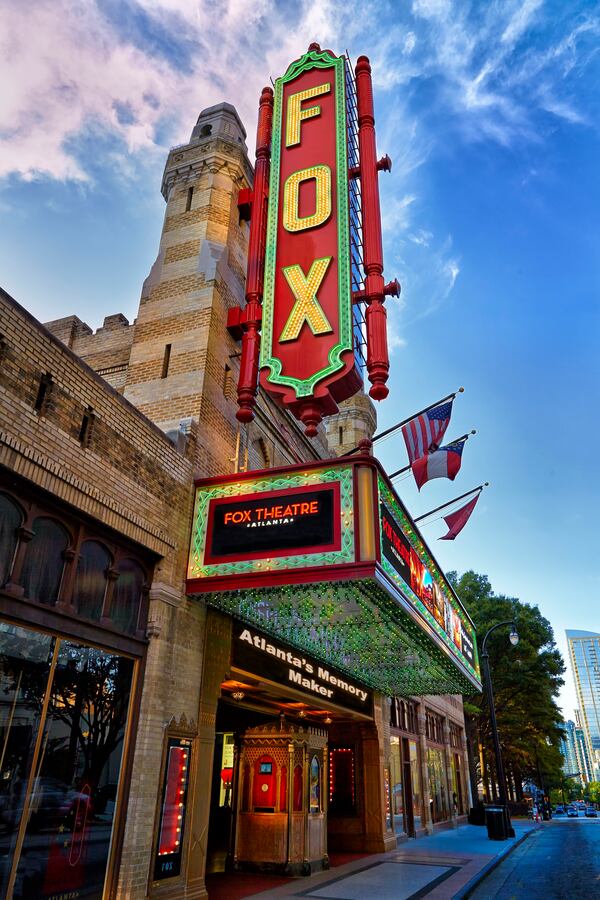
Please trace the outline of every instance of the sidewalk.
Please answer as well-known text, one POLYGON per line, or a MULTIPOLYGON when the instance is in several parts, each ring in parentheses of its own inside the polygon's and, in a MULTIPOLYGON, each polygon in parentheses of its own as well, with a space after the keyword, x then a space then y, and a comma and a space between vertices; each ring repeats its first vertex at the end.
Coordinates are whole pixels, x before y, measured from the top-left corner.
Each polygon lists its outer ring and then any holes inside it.
POLYGON ((403 843, 397 849, 384 854, 374 854, 305 878, 294 879, 285 884, 253 895, 254 900, 266 900, 270 898, 296 897, 319 898, 323 900, 364 900, 373 896, 378 900, 413 900, 425 896, 431 900, 457 900, 466 896, 479 880, 531 832, 540 827, 531 821, 513 820, 516 838, 500 842, 488 841, 486 827, 467 825, 454 829, 438 832, 431 836, 403 843))

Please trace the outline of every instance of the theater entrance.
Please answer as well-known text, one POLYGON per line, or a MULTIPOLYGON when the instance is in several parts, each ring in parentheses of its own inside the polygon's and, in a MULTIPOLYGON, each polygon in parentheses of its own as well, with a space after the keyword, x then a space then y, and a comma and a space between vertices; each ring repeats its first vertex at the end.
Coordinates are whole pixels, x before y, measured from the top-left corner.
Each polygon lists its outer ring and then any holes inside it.
POLYGON ((230 676, 221 683, 216 715, 206 875, 238 870, 298 875, 328 867, 330 850, 384 850, 382 833, 368 835, 366 825, 369 794, 380 798, 379 736, 373 720, 373 692, 355 681, 256 631, 233 622, 230 676))

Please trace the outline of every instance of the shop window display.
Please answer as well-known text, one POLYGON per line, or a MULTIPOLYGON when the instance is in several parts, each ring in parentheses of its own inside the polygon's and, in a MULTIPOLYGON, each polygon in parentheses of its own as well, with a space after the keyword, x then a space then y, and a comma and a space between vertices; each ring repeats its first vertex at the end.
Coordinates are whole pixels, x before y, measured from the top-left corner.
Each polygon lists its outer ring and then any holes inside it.
POLYGON ((421 781, 419 770, 419 760, 417 742, 410 739, 409 743, 409 751, 413 806, 414 825, 415 829, 421 828, 422 806, 422 794, 420 788, 421 781))
POLYGON ((101 900, 114 818, 134 664, 132 660, 103 650, 0 622, 0 674, 3 702, 0 707, 0 820, 2 824, 0 843, 0 894, 18 900, 34 900, 69 895, 101 900))
POLYGON ((449 819, 449 813, 446 780, 444 770, 444 762, 443 751, 429 747, 427 750, 427 760, 429 784, 429 800, 432 822, 435 823, 449 819))
POLYGON ((23 522, 23 517, 17 505, 4 494, 0 494, 0 586, 7 582, 11 569, 18 540, 17 531, 23 522))
POLYGON ((48 517, 37 517, 32 524, 33 538, 28 542, 20 580, 26 598, 51 605, 57 601, 65 563, 64 553, 69 544, 69 535, 59 523, 48 517))
POLYGON ((394 829, 396 833, 402 833, 406 830, 405 826, 404 805, 404 795, 402 771, 401 746, 401 741, 399 737, 391 735, 391 797, 392 813, 394 829))

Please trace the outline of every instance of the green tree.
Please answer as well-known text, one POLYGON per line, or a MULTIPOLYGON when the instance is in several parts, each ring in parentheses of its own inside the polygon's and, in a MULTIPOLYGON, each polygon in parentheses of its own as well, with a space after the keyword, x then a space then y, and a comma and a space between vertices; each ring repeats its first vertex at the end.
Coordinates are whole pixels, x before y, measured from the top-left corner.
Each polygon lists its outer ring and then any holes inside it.
POLYGON ((585 799, 592 803, 596 803, 600 802, 600 782, 596 781, 590 781, 586 786, 584 791, 585 799))
MULTIPOLYGON (((555 643, 552 627, 536 606, 506 596, 495 594, 487 576, 468 571, 459 577, 456 572, 448 573, 451 583, 474 621, 479 645, 490 626, 507 620, 516 622, 520 638, 518 646, 513 648, 508 639, 508 629, 497 629, 487 641, 498 725, 509 794, 513 800, 522 800, 522 784, 529 779, 548 790, 561 784, 563 759, 558 745, 563 734, 561 714, 555 699, 563 682, 564 663, 555 643)), ((466 699, 465 705, 467 736, 469 745, 472 785, 477 796, 476 783, 481 780, 486 798, 497 799, 493 746, 487 697, 481 693, 466 699)))

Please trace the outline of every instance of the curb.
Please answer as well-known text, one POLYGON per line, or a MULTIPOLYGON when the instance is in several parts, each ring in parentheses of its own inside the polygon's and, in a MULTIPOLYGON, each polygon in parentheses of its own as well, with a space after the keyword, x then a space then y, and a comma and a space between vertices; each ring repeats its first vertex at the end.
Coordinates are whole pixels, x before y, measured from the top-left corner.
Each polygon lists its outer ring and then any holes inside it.
POLYGON ((452 896, 452 900, 466 900, 483 879, 502 862, 519 846, 531 835, 539 830, 542 826, 539 823, 538 826, 529 830, 502 852, 489 862, 477 873, 456 893, 452 896))

